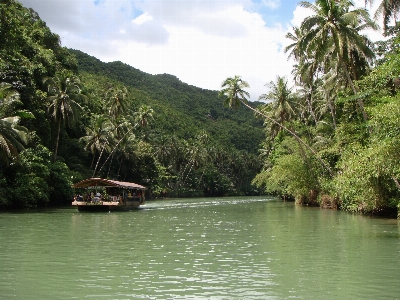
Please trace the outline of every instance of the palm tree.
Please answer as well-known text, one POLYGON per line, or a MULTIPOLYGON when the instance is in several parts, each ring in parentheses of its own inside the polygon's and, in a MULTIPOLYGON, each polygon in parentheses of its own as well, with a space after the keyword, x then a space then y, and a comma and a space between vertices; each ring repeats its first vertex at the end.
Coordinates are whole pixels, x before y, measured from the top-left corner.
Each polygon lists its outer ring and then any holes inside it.
POLYGON ((0 86, 0 158, 6 163, 8 163, 10 159, 17 157, 19 151, 24 150, 24 144, 27 144, 28 130, 24 127, 19 125, 20 118, 14 109, 16 104, 20 103, 19 98, 19 93, 13 89, 11 84, 5 83, 1 83, 0 86), (9 114, 14 114, 14 116, 9 116, 9 114))
POLYGON ((114 88, 110 88, 107 92, 107 96, 109 97, 108 106, 109 104, 109 115, 115 119, 117 119, 119 115, 121 115, 127 109, 129 102, 127 97, 128 93, 126 87, 118 88, 112 87, 114 88))
MULTIPOLYGON (((111 151, 111 145, 114 137, 109 134, 113 132, 113 125, 107 117, 98 115, 95 115, 91 122, 91 126, 86 128, 86 135, 80 139, 85 142, 85 150, 90 151, 93 155, 92 163, 91 164, 91 169, 93 166, 94 160, 96 152, 101 153, 105 150, 107 151, 111 151)), ((99 157, 101 156, 99 153, 99 157)))
POLYGON ((19 151, 23 150, 24 146, 27 142, 27 135, 28 131, 25 127, 18 125, 20 118, 16 116, 9 117, 4 117, 0 118, 0 156, 2 160, 6 162, 10 159, 17 157, 19 151))
POLYGON ((221 96, 226 96, 224 102, 224 106, 236 109, 238 109, 241 103, 246 104, 248 103, 247 97, 250 96, 248 92, 242 89, 249 87, 249 84, 245 81, 242 80, 240 76, 235 75, 234 77, 228 77, 222 84, 222 89, 219 94, 221 96))
POLYGON ((22 103, 20 100, 20 94, 15 90, 11 84, 3 82, 1 82, 0 85, 0 105, 1 113, 4 115, 12 114, 15 112, 15 108, 22 103))
POLYGON ((187 160, 187 164, 178 177, 183 179, 182 183, 178 181, 177 183, 185 184, 186 181, 193 168, 194 167, 198 167, 202 164, 206 162, 209 157, 210 157, 206 147, 210 141, 209 137, 206 131, 202 130, 199 134, 197 134, 194 140, 189 143, 185 149, 187 160), (189 169, 186 174, 184 177, 186 171, 189 166, 189 169))
POLYGON ((302 37, 303 39, 304 34, 300 28, 296 26, 294 27, 293 28, 293 32, 288 32, 285 37, 289 39, 293 42, 285 48, 285 53, 289 52, 289 56, 287 57, 293 57, 295 60, 300 61, 304 58, 301 47, 302 37))
POLYGON ((81 94, 80 82, 78 78, 74 76, 63 75, 52 78, 47 78, 45 81, 48 87, 48 99, 50 103, 48 110, 52 118, 57 125, 57 135, 53 161, 55 161, 57 156, 60 132, 62 122, 72 125, 76 121, 79 111, 83 108, 75 101, 80 97, 84 97, 81 94))
MULTIPOLYGON (((384 17, 383 18, 383 25, 385 32, 388 28, 388 23, 389 23, 391 18, 392 18, 396 21, 397 20, 397 16, 400 12, 400 1, 398 0, 382 0, 375 13, 375 19, 376 19, 380 16, 384 17)), ((374 1, 375 0, 365 0, 366 5, 368 2, 372 5, 374 1)))
POLYGON ((140 107, 138 112, 134 113, 135 121, 137 122, 134 127, 140 124, 141 127, 147 127, 150 121, 153 120, 154 120, 153 113, 154 115, 154 111, 150 106, 144 105, 140 107))
POLYGON ((311 118, 312 121, 314 125, 318 122, 315 112, 315 95, 316 83, 314 80, 313 82, 307 83, 303 83, 296 91, 296 92, 300 107, 303 107, 301 115, 306 123, 311 118))
MULTIPOLYGON (((309 54, 313 54, 318 62, 324 62, 327 57, 335 57, 345 76, 346 80, 355 95, 357 91, 355 87, 350 72, 351 60, 350 54, 356 52, 367 59, 374 57, 374 53, 369 46, 370 44, 366 38, 359 34, 360 29, 377 29, 376 25, 370 18, 368 11, 365 9, 358 9, 350 10, 354 4, 348 0, 316 0, 315 5, 309 2, 300 2, 300 5, 313 11, 314 15, 308 17, 303 20, 301 27, 304 35, 300 44, 305 53, 309 54)), ((359 97, 357 101, 365 121, 368 119, 364 109, 363 102, 359 97)))
MULTIPOLYGON (((139 125, 143 127, 145 127, 148 125, 149 121, 153 119, 153 115, 154 111, 153 109, 146 105, 144 105, 139 108, 139 111, 135 113, 135 116, 136 124, 129 129, 115 145, 106 160, 103 164, 98 173, 100 173, 103 168, 120 144, 135 127, 139 125)), ((93 176, 95 175, 94 173, 93 176)))
POLYGON ((224 103, 228 103, 230 107, 235 108, 239 107, 241 103, 253 111, 257 114, 262 116, 271 122, 275 124, 287 132, 291 135, 300 143, 313 153, 325 168, 331 175, 333 174, 330 168, 321 158, 317 156, 316 152, 299 137, 296 133, 289 129, 284 125, 259 110, 255 109, 249 105, 245 96, 249 97, 249 93, 243 90, 243 87, 249 87, 249 84, 241 79, 239 75, 232 78, 228 78, 223 82, 222 87, 223 89, 219 92, 219 96, 226 97, 226 99, 224 99, 224 103))
POLYGON ((98 166, 104 151, 105 149, 108 153, 110 150, 111 145, 116 142, 119 138, 120 136, 125 135, 126 130, 130 125, 128 121, 123 117, 118 119, 119 123, 120 124, 116 124, 117 120, 114 119, 115 123, 109 120, 107 124, 108 125, 107 132, 108 132, 104 140, 104 143, 99 156, 95 167, 93 173, 93 177, 95 174, 98 166))
POLYGON ((173 155, 173 151, 174 145, 173 140, 171 136, 159 135, 161 136, 158 136, 154 146, 155 150, 154 155, 163 166, 168 168, 170 164, 171 159, 173 155))
POLYGON ((129 102, 127 96, 128 92, 125 86, 120 88, 116 87, 112 87, 108 89, 106 95, 109 99, 107 104, 109 107, 109 115, 112 119, 114 124, 112 129, 109 129, 109 134, 104 141, 105 143, 102 148, 95 167, 93 173, 93 177, 95 174, 104 150, 110 151, 109 142, 114 139, 114 137, 118 139, 118 137, 124 134, 123 129, 127 126, 127 122, 125 118, 119 119, 120 115, 126 111, 128 107, 129 102))
MULTIPOLYGON (((120 175, 121 167, 123 166, 123 162, 130 159, 132 156, 132 146, 136 144, 137 142, 136 138, 134 134, 132 134, 125 136, 122 140, 120 144, 120 150, 117 157, 117 161, 119 161, 119 165, 117 173, 117 179, 120 175)), ((112 165, 113 159, 116 153, 116 151, 114 151, 111 155, 111 159, 109 167, 106 178, 109 178, 110 171, 112 167, 112 165)), ((99 171, 99 173, 102 169, 102 167, 99 171)))
POLYGON ((292 57, 298 62, 293 67, 292 76, 293 74, 296 84, 300 86, 301 90, 298 90, 299 100, 303 100, 305 109, 313 119, 314 123, 317 122, 313 107, 313 96, 315 89, 315 82, 321 72, 322 66, 315 59, 314 55, 305 53, 302 44, 302 40, 304 36, 304 31, 298 27, 293 27, 293 33, 289 32, 285 36, 293 42, 285 48, 285 53, 289 53, 288 59, 292 57))
POLYGON ((329 108, 331 115, 333 124, 333 128, 336 130, 337 125, 336 120, 336 111, 334 106, 334 102, 335 96, 337 92, 337 88, 336 86, 332 87, 329 87, 325 85, 324 85, 320 87, 320 92, 323 98, 325 98, 325 101, 329 108))
MULTIPOLYGON (((287 121, 288 121, 296 114, 295 110, 296 100, 295 96, 292 91, 288 86, 286 78, 284 77, 277 76, 276 82, 271 81, 265 85, 271 90, 266 94, 262 94, 259 98, 259 100, 266 101, 272 101, 266 104, 268 110, 272 112, 274 119, 278 121, 282 125, 287 121)), ((282 127, 279 128, 282 130, 282 127)))

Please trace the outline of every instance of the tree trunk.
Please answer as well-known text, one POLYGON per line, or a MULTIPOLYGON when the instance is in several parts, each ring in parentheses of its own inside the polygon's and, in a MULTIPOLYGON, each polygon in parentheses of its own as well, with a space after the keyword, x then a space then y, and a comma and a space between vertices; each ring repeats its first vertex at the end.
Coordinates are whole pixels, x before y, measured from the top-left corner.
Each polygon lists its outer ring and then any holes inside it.
POLYGON ((394 176, 392 176, 392 180, 393 180, 395 184, 398 189, 399 191, 400 189, 400 184, 396 177, 394 176))
POLYGON ((302 144, 310 151, 311 151, 329 173, 333 177, 333 173, 331 169, 316 153, 311 147, 307 144, 295 133, 283 125, 268 116, 253 108, 249 105, 243 101, 241 101, 243 105, 244 105, 255 112, 256 113, 266 118, 270 121, 274 123, 284 130, 288 132, 290 134, 298 141, 302 144))
POLYGON ((61 119, 59 119, 58 124, 58 129, 56 141, 55 152, 54 150, 53 164, 56 160, 58 149, 59 137, 60 133, 61 121, 61 119))
POLYGON ((110 162, 108 173, 107 171, 107 178, 109 178, 109 175, 112 164, 113 159, 113 155, 110 162))
POLYGON ((315 124, 317 124, 317 120, 313 109, 312 106, 312 102, 311 97, 312 99, 311 93, 309 97, 307 95, 306 99, 309 109, 310 113, 313 118, 315 124))
POLYGON ((94 151, 91 163, 90 169, 94 168, 93 167, 93 165, 95 157, 95 151, 94 151))
POLYGON ((335 111, 331 100, 328 94, 326 97, 326 100, 330 109, 331 114, 333 123, 334 124, 334 128, 336 131, 337 123, 336 125, 335 111))
MULTIPOLYGON (((350 74, 345 64, 341 58, 343 68, 351 88, 355 96, 357 93, 357 91, 352 80, 350 76, 350 74)), ((368 117, 365 111, 364 106, 362 99, 358 98, 357 101, 358 104, 362 113, 364 121, 366 122, 368 121, 368 117)))
POLYGON ((311 206, 318 206, 318 200, 317 202, 319 192, 320 191, 316 190, 313 189, 309 191, 309 201, 308 205, 311 206))
POLYGON ((117 174, 117 178, 119 178, 119 176, 122 164, 123 160, 123 158, 121 157, 119 166, 117 174))
POLYGON ((114 152, 125 137, 136 127, 138 123, 136 124, 134 125, 136 126, 134 126, 124 134, 122 138, 120 139, 112 150, 111 152, 104 163, 103 164, 99 170, 99 174, 100 172, 108 161, 113 154, 114 152))
POLYGON ((104 145, 97 161, 92 177, 94 177, 99 163, 103 153, 105 146, 106 145, 104 145))

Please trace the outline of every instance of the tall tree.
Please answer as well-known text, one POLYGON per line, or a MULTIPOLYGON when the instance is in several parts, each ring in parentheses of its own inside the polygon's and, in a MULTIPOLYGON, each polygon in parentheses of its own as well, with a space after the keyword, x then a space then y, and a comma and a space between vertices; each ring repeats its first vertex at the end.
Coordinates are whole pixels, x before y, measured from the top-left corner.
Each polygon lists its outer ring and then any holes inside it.
POLYGON ((236 75, 233 77, 228 77, 222 84, 222 89, 219 95, 222 96, 226 96, 224 100, 224 105, 234 109, 238 109, 241 103, 246 104, 248 103, 247 97, 250 97, 249 93, 243 89, 249 87, 249 85, 246 81, 242 80, 240 76, 236 75))
MULTIPOLYGON (((144 105, 139 108, 139 111, 135 113, 135 118, 136 124, 129 129, 121 138, 116 144, 109 155, 106 160, 103 164, 98 173, 100 173, 100 172, 118 147, 123 140, 124 139, 128 136, 136 126, 140 125, 141 127, 145 127, 148 125, 149 121, 153 119, 153 115, 154 111, 153 109, 146 105, 144 105)), ((95 174, 94 172, 93 177, 95 174)))
POLYGON ((111 145, 113 141, 114 137, 112 134, 114 126, 110 120, 104 116, 99 115, 95 115, 91 121, 90 127, 86 127, 86 135, 80 139, 85 142, 85 150, 90 151, 93 155, 91 166, 92 169, 96 153, 99 153, 99 157, 101 156, 100 153, 104 150, 108 152, 111 151, 111 145))
POLYGON ((110 88, 107 92, 107 96, 109 97, 108 103, 109 107, 109 115, 115 119, 117 119, 121 114, 125 112, 128 106, 129 102, 127 97, 128 93, 126 87, 119 88, 115 87, 112 87, 114 88, 110 88))
POLYGON ((188 143, 185 149, 186 158, 187 162, 186 166, 182 170, 180 174, 179 173, 177 184, 185 184, 186 181, 190 173, 194 167, 198 167, 204 163, 209 158, 209 154, 207 151, 207 145, 210 141, 207 132, 203 130, 196 136, 194 140, 188 143), (186 172, 186 177, 185 175, 186 172))
POLYGON ((63 74, 52 78, 47 78, 45 81, 48 87, 48 99, 50 103, 48 110, 53 120, 57 126, 57 134, 54 153, 53 161, 56 161, 58 149, 61 124, 64 123, 71 125, 77 120, 79 111, 81 110, 81 106, 75 100, 84 96, 81 94, 80 81, 76 76, 71 76, 63 74))
POLYGON ((222 85, 222 89, 219 93, 220 97, 225 97, 224 102, 225 105, 228 105, 233 108, 238 108, 241 103, 247 107, 255 112, 255 113, 264 117, 271 122, 275 124, 287 132, 295 138, 300 144, 304 145, 307 149, 313 153, 329 173, 331 175, 333 175, 331 168, 321 159, 311 147, 307 144, 293 131, 289 129, 284 125, 259 110, 252 108, 248 103, 246 96, 248 97, 250 96, 248 92, 242 89, 250 85, 245 81, 242 80, 240 76, 236 76, 228 78, 224 81, 222 85))
POLYGON ((20 120, 19 113, 15 111, 15 104, 19 102, 19 93, 12 88, 11 84, 5 83, 1 83, 0 86, 0 157, 4 162, 8 163, 9 159, 15 158, 20 150, 24 150, 24 145, 27 141, 27 135, 28 131, 25 127, 18 125, 20 120))
MULTIPOLYGON (((354 7, 352 2, 348 0, 317 0, 314 4, 307 2, 300 2, 301 6, 312 10, 314 14, 304 19, 300 27, 304 33, 302 40, 301 47, 305 53, 313 54, 318 62, 324 62, 327 57, 336 57, 338 63, 346 79, 347 83, 355 95, 357 93, 350 70, 351 60, 350 53, 356 51, 358 55, 370 58, 375 56, 366 38, 359 33, 359 29, 377 29, 377 25, 372 21, 367 10, 362 8, 350 10, 354 7)), ((367 121, 368 117, 365 111, 362 99, 358 98, 357 101, 365 121, 367 121)))
POLYGON ((293 57, 295 60, 300 61, 305 58, 302 52, 301 44, 304 33, 303 33, 301 28, 297 26, 293 27, 293 32, 288 32, 285 37, 289 39, 293 42, 285 48, 285 52, 289 52, 289 57, 293 57))
MULTIPOLYGON (((375 13, 375 18, 377 18, 380 16, 384 17, 383 18, 383 24, 385 32, 388 28, 388 24, 392 18, 396 21, 397 21, 397 17, 400 12, 400 1, 398 0, 381 0, 381 2, 377 9, 375 13)), ((373 4, 374 0, 367 0, 365 1, 366 5, 368 3, 373 4)))
POLYGON ((137 122, 134 127, 138 125, 138 124, 142 127, 147 127, 150 121, 154 119, 154 111, 150 106, 146 105, 142 105, 136 113, 134 113, 135 121, 137 122))
MULTIPOLYGON (((292 91, 288 86, 287 78, 283 77, 277 76, 276 82, 271 81, 265 85, 269 88, 269 92, 260 96, 258 100, 267 101, 271 101, 265 105, 268 107, 268 111, 272 112, 272 117, 282 125, 287 121, 289 121, 292 117, 296 115, 296 99, 295 95, 292 91)), ((279 130, 282 130, 281 126, 279 130)))

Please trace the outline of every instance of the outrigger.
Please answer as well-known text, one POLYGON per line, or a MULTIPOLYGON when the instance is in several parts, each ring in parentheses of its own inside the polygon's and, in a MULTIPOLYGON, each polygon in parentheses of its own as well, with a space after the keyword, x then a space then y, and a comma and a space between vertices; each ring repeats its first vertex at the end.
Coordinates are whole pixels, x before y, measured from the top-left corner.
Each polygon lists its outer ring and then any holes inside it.
POLYGON ((72 204, 73 205, 78 207, 78 211, 124 211, 136 208, 145 203, 145 193, 146 187, 134 183, 111 180, 99 178, 91 178, 84 180, 77 183, 72 186, 75 189, 84 189, 85 193, 76 195, 72 204))

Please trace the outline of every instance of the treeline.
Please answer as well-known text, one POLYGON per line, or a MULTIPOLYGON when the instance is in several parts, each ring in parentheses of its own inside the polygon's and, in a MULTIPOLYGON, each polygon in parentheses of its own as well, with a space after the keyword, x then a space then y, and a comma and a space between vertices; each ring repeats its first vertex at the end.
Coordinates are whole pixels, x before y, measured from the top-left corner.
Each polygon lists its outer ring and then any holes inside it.
POLYGON ((250 182, 261 169, 261 161, 257 154, 257 148, 263 139, 262 121, 253 119, 251 111, 231 111, 223 107, 217 92, 200 89, 183 83, 171 75, 149 75, 120 62, 104 63, 81 52, 62 47, 59 35, 52 33, 34 10, 25 8, 18 1, 7 0, 0 3, 0 123, 0 208, 20 208, 69 204, 73 193, 72 184, 88 177, 100 177, 133 182, 148 186, 148 197, 177 197, 258 194, 257 190, 250 182))
MULTIPOLYGON (((263 119, 267 138, 264 142, 261 151, 264 164, 262 170, 255 178, 253 182, 271 193, 276 193, 287 199, 294 199, 299 203, 363 213, 396 215, 396 211, 400 211, 400 104, 399 100, 400 77, 399 24, 393 27, 385 25, 385 40, 374 44, 365 36, 361 34, 361 30, 378 28, 366 9, 355 9, 350 1, 318 0, 314 4, 302 1, 301 6, 310 9, 312 15, 304 19, 300 27, 295 27, 286 35, 292 43, 285 50, 296 62, 292 70, 297 85, 291 89, 286 78, 280 77, 268 84, 269 92, 259 97, 270 102, 259 107, 256 112, 263 119)), ((246 82, 237 76, 226 80, 221 93, 225 95, 227 105, 247 104, 246 82)), ((399 1, 383 1, 379 13, 383 13, 385 22, 398 13, 399 1)))
MULTIPOLYGON (((267 84, 266 93, 258 98, 267 104, 248 103, 247 83, 238 75, 223 82, 221 92, 204 90, 188 85, 171 75, 149 75, 120 62, 104 63, 82 52, 62 47, 59 36, 53 33, 33 10, 24 8, 17 1, 7 0, 0 5, 0 207, 30 207, 68 204, 72 195, 71 183, 93 176, 135 182, 149 187, 149 196, 157 197, 247 195, 263 192, 277 194, 304 204, 371 214, 395 214, 400 208, 400 104, 399 99, 400 77, 399 26, 390 27, 384 24, 385 40, 374 44, 360 32, 364 29, 377 29, 366 9, 355 9, 350 1, 318 0, 314 3, 301 2, 314 13, 286 35, 293 42, 285 50, 296 62, 292 70, 297 85, 291 88, 286 78, 280 77, 267 84), (240 102, 248 107, 238 109, 240 102), (222 102, 233 109, 223 108, 222 102)), ((381 5, 385 22, 398 13, 396 1, 383 1, 381 5)))

